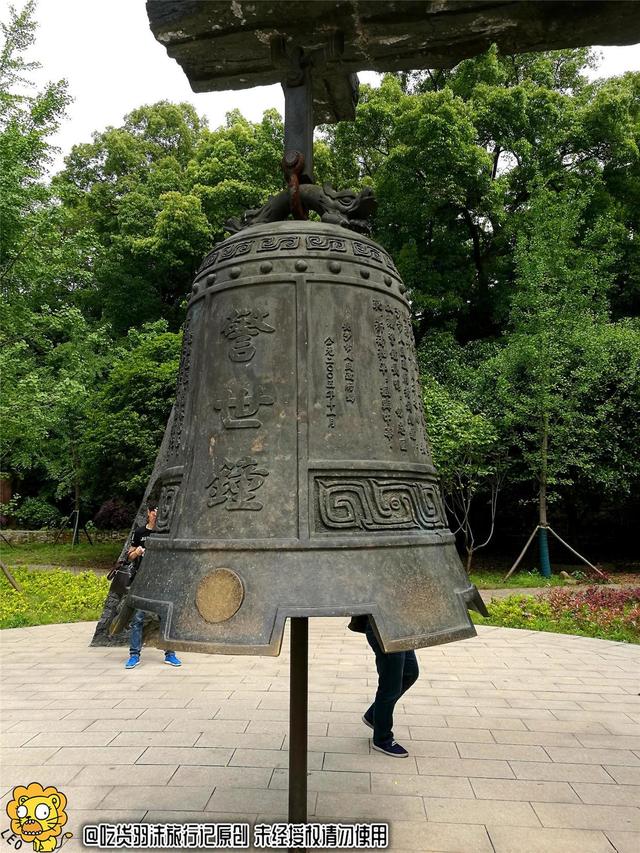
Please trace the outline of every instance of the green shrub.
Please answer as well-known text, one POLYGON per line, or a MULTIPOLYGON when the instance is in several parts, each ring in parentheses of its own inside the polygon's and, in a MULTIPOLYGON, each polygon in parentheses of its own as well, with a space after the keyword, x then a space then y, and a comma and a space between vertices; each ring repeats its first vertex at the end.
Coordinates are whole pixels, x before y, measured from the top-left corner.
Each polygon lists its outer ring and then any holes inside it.
POLYGON ((19 494, 14 494, 9 503, 0 505, 1 514, 16 520, 24 529, 31 529, 54 528, 59 527, 62 520, 62 516, 59 510, 43 498, 35 497, 29 497, 22 499, 19 494))
POLYGON ((617 590, 598 587, 592 587, 585 590, 553 589, 541 596, 515 595, 488 603, 489 618, 484 618, 473 614, 473 622, 504 627, 572 634, 640 644, 640 589, 617 590))
POLYGON ((0 628, 8 628, 70 622, 95 620, 99 618, 110 585, 108 580, 89 571, 74 573, 60 569, 34 571, 21 567, 10 567, 14 577, 22 587, 22 592, 16 591, 4 578, 0 576, 0 628))

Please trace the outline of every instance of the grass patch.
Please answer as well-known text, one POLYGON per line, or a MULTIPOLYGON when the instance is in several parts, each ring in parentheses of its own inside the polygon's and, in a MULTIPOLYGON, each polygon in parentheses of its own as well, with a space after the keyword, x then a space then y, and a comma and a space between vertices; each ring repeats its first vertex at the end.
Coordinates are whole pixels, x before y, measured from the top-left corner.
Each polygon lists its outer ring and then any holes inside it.
POLYGON ((554 574, 551 578, 544 578, 538 571, 517 572, 505 581, 505 572, 487 570, 476 573, 471 573, 470 580, 479 589, 520 588, 539 588, 566 585, 566 580, 554 574))
POLYGON ((603 587, 590 587, 584 590, 554 589, 539 596, 525 595, 515 595, 493 601, 487 605, 489 617, 485 618, 476 613, 472 614, 473 621, 477 624, 579 635, 638 644, 640 640, 640 588, 614 589, 603 587))
POLYGON ((63 567, 106 568, 110 567, 118 557, 124 541, 124 536, 122 541, 97 542, 92 546, 86 541, 74 546, 70 544, 31 543, 9 547, 4 544, 0 550, 0 557, 5 564, 18 565, 50 565, 63 567))
POLYGON ((8 628, 97 620, 100 616, 110 583, 105 577, 101 577, 90 571, 75 573, 58 569, 50 571, 34 570, 13 565, 9 568, 22 588, 22 592, 16 591, 4 577, 0 574, 0 628, 8 628))

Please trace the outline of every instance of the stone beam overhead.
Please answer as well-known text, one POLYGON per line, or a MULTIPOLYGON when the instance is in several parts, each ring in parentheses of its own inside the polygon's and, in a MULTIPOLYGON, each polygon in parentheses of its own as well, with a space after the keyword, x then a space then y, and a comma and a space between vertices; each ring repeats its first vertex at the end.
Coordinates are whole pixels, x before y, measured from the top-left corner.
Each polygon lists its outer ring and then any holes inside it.
POLYGON ((185 71, 194 92, 247 88, 286 81, 293 50, 301 48, 314 67, 313 94, 316 121, 334 121, 353 117, 353 73, 362 70, 388 71, 448 67, 485 50, 493 41, 505 52, 524 52, 598 44, 633 44, 640 41, 640 2, 633 0, 577 0, 573 2, 519 0, 306 0, 147 0, 147 10, 152 32, 185 71))

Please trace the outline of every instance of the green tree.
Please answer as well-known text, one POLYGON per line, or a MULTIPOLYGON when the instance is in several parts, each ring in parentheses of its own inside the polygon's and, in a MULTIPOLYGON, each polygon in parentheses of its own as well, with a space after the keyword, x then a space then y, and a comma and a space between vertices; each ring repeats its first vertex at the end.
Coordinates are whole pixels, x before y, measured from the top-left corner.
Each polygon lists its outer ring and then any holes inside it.
POLYGON ((176 379, 180 355, 181 335, 168 331, 166 320, 144 325, 140 330, 132 329, 116 354, 111 368, 93 398, 89 420, 83 439, 84 451, 92 481, 92 493, 97 503, 109 497, 117 496, 134 502, 140 499, 150 475, 175 397, 176 379))

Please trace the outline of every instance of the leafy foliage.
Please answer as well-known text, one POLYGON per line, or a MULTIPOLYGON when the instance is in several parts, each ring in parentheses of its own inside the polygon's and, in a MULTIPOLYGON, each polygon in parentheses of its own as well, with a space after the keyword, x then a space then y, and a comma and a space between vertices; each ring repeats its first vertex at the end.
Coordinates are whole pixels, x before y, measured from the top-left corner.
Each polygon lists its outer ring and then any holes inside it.
POLYGON ((22 588, 21 592, 16 591, 4 578, 0 582, 0 628, 7 628, 95 620, 99 617, 109 586, 109 580, 90 571, 75 573, 62 570, 33 570, 11 567, 12 573, 22 588))
POLYGON ((474 615, 474 622, 505 627, 573 634, 636 643, 640 643, 640 588, 614 589, 603 587, 591 587, 583 591, 555 588, 538 597, 527 595, 516 595, 490 602, 488 606, 489 617, 485 618, 474 615))

